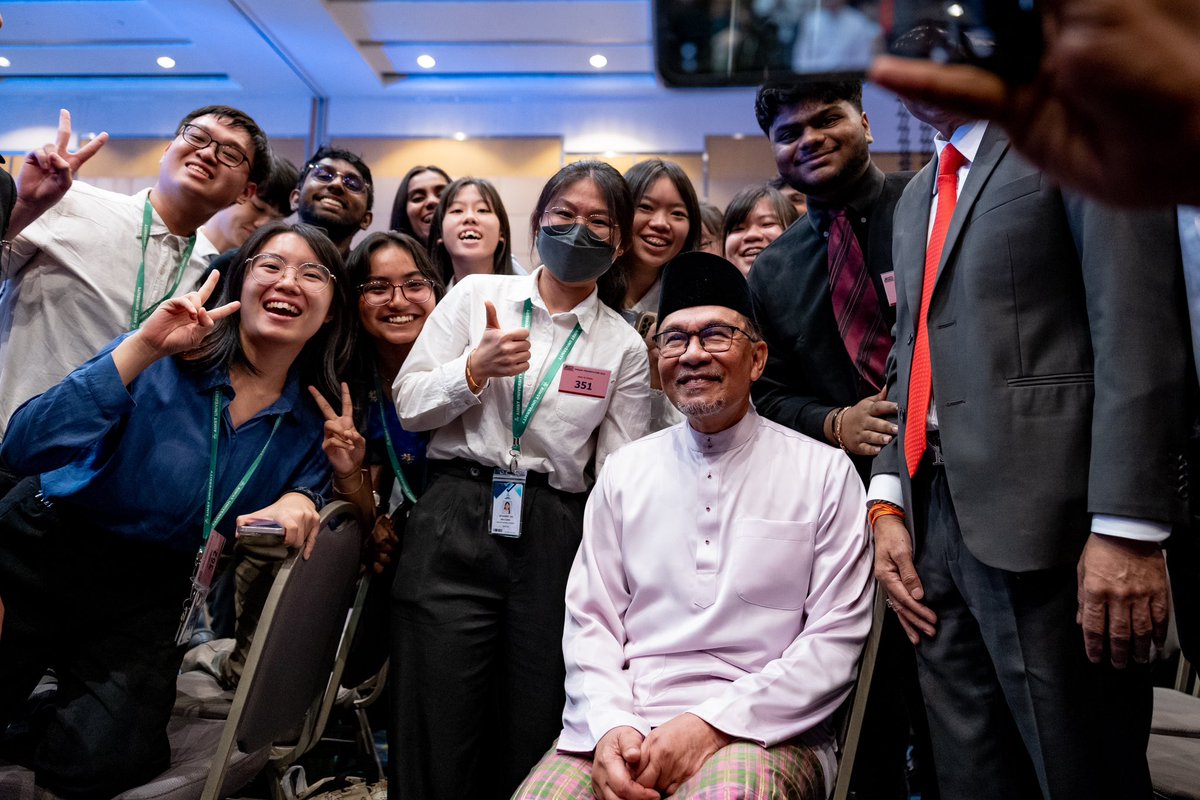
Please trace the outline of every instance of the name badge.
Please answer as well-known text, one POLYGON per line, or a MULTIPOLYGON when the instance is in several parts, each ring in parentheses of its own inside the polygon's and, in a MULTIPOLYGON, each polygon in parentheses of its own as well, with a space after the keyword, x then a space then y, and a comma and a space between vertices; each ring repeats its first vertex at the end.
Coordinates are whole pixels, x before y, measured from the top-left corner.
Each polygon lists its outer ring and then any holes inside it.
POLYGON ((882 274, 881 278, 885 293, 889 306, 895 307, 897 301, 895 281, 895 275, 894 270, 882 274))
POLYGON ((562 368, 559 388, 559 392, 590 397, 603 398, 607 395, 607 391, 611 377, 611 371, 564 364, 562 368))
POLYGON ((510 538, 519 538, 521 533, 522 505, 526 475, 525 470, 509 471, 498 468, 494 470, 492 481, 492 505, 489 526, 489 534, 510 538))
POLYGON ((213 529, 206 541, 202 550, 198 555, 191 581, 192 588, 184 609, 176 636, 176 645, 186 645, 194 633, 207 621, 206 612, 206 601, 211 589, 218 562, 225 543, 225 538, 213 529))

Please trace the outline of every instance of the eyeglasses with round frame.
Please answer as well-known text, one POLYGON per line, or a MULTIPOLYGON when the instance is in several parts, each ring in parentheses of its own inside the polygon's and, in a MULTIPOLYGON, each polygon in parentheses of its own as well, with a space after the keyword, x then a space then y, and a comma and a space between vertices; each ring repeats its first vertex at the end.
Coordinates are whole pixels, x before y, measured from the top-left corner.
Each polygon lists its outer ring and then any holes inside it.
POLYGON ((185 123, 181 128, 179 134, 188 145, 198 151, 203 150, 211 144, 215 144, 215 154, 218 161, 227 167, 235 168, 248 161, 250 157, 239 148, 235 146, 219 142, 205 129, 191 123, 185 123))
POLYGON ((693 337, 698 339, 701 347, 706 353, 714 354, 728 351, 732 346, 736 334, 740 333, 752 342, 759 341, 756 337, 735 326, 715 323, 695 332, 673 329, 662 331, 653 337, 658 348, 660 358, 678 358, 686 352, 693 337))
POLYGON ((571 209, 556 206, 546 209, 542 216, 542 226, 549 229, 552 233, 560 235, 568 233, 575 225, 580 224, 584 225, 589 235, 598 242, 611 244, 616 227, 608 216, 599 214, 584 216, 575 214, 571 209))
POLYGON ((294 281, 305 293, 314 294, 323 291, 331 285, 337 278, 321 263, 308 262, 297 265, 289 265, 278 255, 271 253, 260 253, 246 260, 246 269, 251 278, 260 285, 271 286, 279 282, 287 272, 291 271, 294 281))
POLYGON ((427 302, 433 294, 434 286, 433 282, 427 279, 417 279, 413 278, 401 283, 392 283, 383 279, 369 281, 357 287, 363 299, 368 305, 377 306, 385 305, 391 302, 397 289, 402 296, 411 303, 420 304, 427 302))
POLYGON ((335 178, 340 178, 343 187, 349 192, 356 194, 361 194, 367 191, 366 182, 362 177, 354 173, 339 171, 327 166, 318 164, 311 167, 308 176, 323 184, 331 184, 335 178))

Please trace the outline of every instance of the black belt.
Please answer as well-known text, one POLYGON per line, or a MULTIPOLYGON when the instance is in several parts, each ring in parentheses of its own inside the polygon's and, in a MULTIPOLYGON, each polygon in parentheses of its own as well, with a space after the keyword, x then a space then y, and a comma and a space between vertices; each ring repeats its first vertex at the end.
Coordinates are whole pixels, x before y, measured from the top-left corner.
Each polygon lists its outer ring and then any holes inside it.
MULTIPOLYGON (((488 466, 462 458, 455 458, 448 460, 428 460, 429 469, 433 472, 451 475, 465 479, 483 482, 491 482, 495 467, 488 466)), ((529 471, 526 476, 526 484, 532 486, 549 487, 548 475, 544 473, 529 471)))

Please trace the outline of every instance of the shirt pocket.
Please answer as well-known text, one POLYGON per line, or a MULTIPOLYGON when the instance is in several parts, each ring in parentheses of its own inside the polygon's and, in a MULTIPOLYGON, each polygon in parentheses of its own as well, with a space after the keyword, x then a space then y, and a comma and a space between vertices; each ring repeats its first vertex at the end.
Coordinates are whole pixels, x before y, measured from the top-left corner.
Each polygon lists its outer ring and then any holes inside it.
POLYGON ((814 550, 815 523, 758 519, 741 519, 735 525, 732 552, 732 582, 738 597, 751 604, 774 609, 793 610, 802 608, 807 597, 814 550))
MULTIPOLYGON (((555 408, 556 415, 571 428, 576 430, 586 439, 598 428, 603 419, 609 403, 609 397, 595 397, 558 392, 556 387, 555 408)), ((611 382, 608 389, 608 395, 614 390, 611 382)))

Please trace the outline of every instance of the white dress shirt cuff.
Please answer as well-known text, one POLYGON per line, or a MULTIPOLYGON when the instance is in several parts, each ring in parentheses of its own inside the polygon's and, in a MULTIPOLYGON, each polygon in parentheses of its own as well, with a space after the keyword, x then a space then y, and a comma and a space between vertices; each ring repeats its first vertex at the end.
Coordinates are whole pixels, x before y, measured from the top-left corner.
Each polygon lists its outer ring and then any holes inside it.
POLYGON ((877 501, 889 502, 904 509, 903 493, 900 478, 896 475, 886 474, 873 475, 867 494, 867 505, 877 501))
MULTIPOLYGON (((443 394, 451 399, 451 406, 460 413, 468 408, 480 403, 480 396, 471 391, 466 378, 466 363, 473 347, 459 357, 442 366, 443 394)), ((480 385, 485 387, 488 381, 484 380, 480 385)))
POLYGON ((1122 516, 1102 514, 1094 514, 1092 518, 1091 530, 1095 533, 1144 542, 1163 542, 1170 536, 1171 526, 1162 523, 1122 516))

